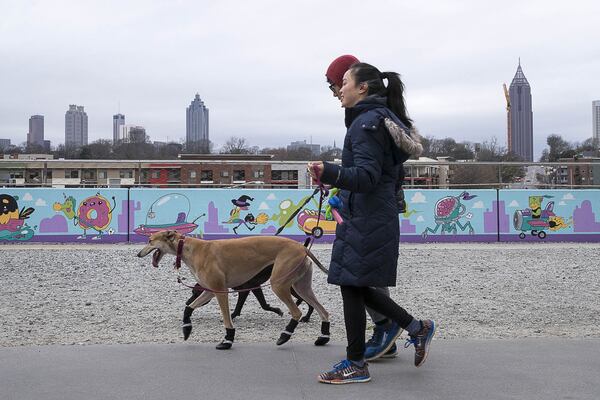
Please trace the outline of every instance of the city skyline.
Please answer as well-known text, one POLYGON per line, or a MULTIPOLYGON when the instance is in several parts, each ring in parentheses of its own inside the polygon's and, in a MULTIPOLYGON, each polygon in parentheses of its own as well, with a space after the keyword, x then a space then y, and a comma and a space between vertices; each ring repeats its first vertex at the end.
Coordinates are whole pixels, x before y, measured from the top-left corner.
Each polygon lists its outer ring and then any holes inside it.
POLYGON ((71 103, 84 104, 89 115, 89 142, 111 138, 111 116, 120 111, 144 126, 154 141, 185 140, 185 123, 181 110, 189 104, 190 93, 198 92, 211 109, 210 138, 218 149, 231 136, 245 136, 250 144, 262 147, 276 147, 312 137, 317 143, 343 142, 343 111, 326 87, 324 73, 330 61, 341 54, 352 54, 383 69, 399 72, 405 84, 408 111, 423 135, 474 142, 496 138, 506 147, 506 116, 502 84, 513 72, 519 56, 535 89, 534 159, 538 158, 549 134, 561 134, 566 140, 582 142, 591 136, 590 103, 600 98, 600 55, 590 44, 600 41, 600 34, 593 16, 600 14, 600 5, 592 1, 580 2, 573 8, 540 1, 522 2, 508 0, 493 10, 474 0, 452 4, 438 0, 425 3, 387 2, 379 18, 364 19, 364 4, 354 0, 292 4, 268 1, 255 4, 241 4, 234 8, 211 0, 201 4, 123 3, 93 1, 72 5, 60 2, 38 3, 33 7, 17 2, 0 5, 5 22, 0 29, 7 40, 0 42, 0 85, 7 95, 0 99, 0 136, 18 144, 26 141, 27 117, 36 114, 45 115, 45 136, 55 144, 64 142, 64 107, 71 103), (110 60, 129 60, 134 52, 141 64, 110 60), (331 23, 343 8, 345 21, 331 23), (352 20, 360 21, 360 36, 352 20), (398 16, 402 16, 402 31, 398 30, 398 16))

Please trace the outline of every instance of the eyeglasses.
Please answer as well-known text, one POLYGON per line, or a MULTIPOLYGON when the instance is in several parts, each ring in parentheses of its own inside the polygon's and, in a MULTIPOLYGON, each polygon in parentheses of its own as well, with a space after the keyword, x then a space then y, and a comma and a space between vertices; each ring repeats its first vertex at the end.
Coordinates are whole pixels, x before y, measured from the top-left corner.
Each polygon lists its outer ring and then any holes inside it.
POLYGON ((329 89, 335 94, 337 94, 338 91, 336 85, 332 83, 332 84, 329 85, 329 89))

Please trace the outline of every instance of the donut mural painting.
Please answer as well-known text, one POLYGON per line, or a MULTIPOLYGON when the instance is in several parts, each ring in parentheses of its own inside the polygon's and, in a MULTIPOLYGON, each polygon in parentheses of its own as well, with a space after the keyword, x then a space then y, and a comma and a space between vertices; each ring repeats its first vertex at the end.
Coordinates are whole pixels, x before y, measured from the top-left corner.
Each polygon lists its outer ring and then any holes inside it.
POLYGON ((112 208, 108 199, 98 193, 94 195, 86 198, 76 208, 76 199, 72 196, 67 196, 63 194, 64 200, 62 203, 56 202, 53 206, 54 211, 61 212, 70 220, 73 220, 74 225, 83 229, 83 234, 77 237, 77 239, 87 239, 87 230, 92 229, 99 234, 91 238, 95 240, 101 239, 104 232, 108 229, 108 233, 111 233, 109 226, 112 219, 112 214, 116 206, 116 201, 114 196, 112 196, 112 208))

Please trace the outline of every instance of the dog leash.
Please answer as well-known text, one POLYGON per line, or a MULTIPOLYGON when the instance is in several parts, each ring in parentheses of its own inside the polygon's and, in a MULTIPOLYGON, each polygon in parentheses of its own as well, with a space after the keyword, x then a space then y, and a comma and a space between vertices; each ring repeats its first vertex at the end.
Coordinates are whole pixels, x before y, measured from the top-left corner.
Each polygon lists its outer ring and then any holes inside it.
MULTIPOLYGON (((198 284, 193 286, 186 284, 180 274, 182 254, 185 237, 179 240, 174 267, 177 273, 177 282, 182 285, 188 288, 206 291, 217 294, 226 293, 226 294, 235 293, 247 292, 261 288, 272 286, 271 282, 256 286, 256 287, 244 289, 220 290, 215 290, 208 288, 206 288, 198 284)), ((283 276, 282 280, 286 279, 294 273, 303 265, 308 256, 314 242, 314 234, 311 233, 305 242, 306 251, 305 255, 298 265, 283 276)), ((321 182, 318 179, 316 182, 318 186, 317 190, 320 192, 316 227, 318 227, 321 219, 321 215, 324 199, 328 196, 329 192, 321 182)))

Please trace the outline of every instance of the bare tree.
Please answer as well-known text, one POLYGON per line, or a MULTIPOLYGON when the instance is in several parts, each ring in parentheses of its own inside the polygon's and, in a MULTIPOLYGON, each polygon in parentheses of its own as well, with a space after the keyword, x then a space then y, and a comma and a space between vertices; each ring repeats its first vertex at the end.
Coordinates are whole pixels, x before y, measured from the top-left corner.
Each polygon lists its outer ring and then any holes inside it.
POLYGON ((245 138, 241 137, 236 137, 234 136, 229 138, 221 150, 221 154, 249 154, 250 152, 249 144, 247 142, 245 138))

